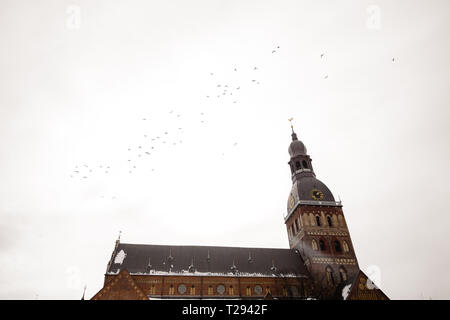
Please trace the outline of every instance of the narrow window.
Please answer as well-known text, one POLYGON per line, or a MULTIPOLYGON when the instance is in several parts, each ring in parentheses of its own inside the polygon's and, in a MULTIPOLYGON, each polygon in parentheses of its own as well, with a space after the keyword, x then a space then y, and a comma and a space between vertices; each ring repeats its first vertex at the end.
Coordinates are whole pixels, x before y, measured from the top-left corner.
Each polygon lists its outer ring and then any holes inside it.
POLYGON ((342 250, 341 251, 341 246, 339 242, 340 241, 335 240, 334 243, 336 253, 337 252, 341 252, 342 250))
POLYGON ((302 169, 301 168, 301 166, 299 161, 297 161, 296 163, 295 161, 296 170, 302 169))
POLYGON ((299 228, 298 221, 299 220, 295 219, 295 224, 296 230, 298 233, 299 228))
POLYGON ((341 282, 343 282, 347 281, 347 275, 346 271, 342 266, 339 271, 340 271, 340 278, 341 282))
POLYGON ((208 288, 208 295, 212 295, 213 293, 213 288, 214 287, 210 286, 208 288))
POLYGON ((316 219, 317 226, 321 226, 320 218, 317 214, 316 219))
POLYGON ((292 234, 295 235, 296 233, 295 234, 294 224, 291 225, 292 234))
POLYGON ((321 251, 325 251, 326 250, 324 241, 322 240, 320 240, 319 243, 320 249, 321 251))
POLYGON ((246 295, 249 296, 251 295, 251 289, 249 285, 246 289, 246 295))
POLYGON ((152 286, 151 284, 150 293, 151 294, 155 294, 156 293, 156 289, 154 283, 152 286))
POLYGON ((303 164, 303 168, 308 168, 308 165, 306 161, 304 159, 302 163, 303 164))
POLYGON ((330 216, 327 216, 327 220, 329 227, 330 227, 334 226, 332 225, 332 221, 330 216))
POLYGON ((332 286, 334 286, 335 282, 334 284, 334 278, 332 269, 329 267, 327 267, 326 272, 327 272, 327 276, 328 284, 332 286))
POLYGON ((169 290, 169 295, 173 295, 174 293, 174 286, 172 285, 170 285, 169 290))
POLYGON ((196 289, 195 291, 195 287, 193 284, 190 290, 190 294, 193 295, 195 295, 196 289))
POLYGON ((343 241, 343 248, 344 252, 348 252, 349 251, 349 247, 346 241, 343 241))
POLYGON ((234 290, 233 286, 230 286, 229 289, 229 295, 234 295, 234 290))

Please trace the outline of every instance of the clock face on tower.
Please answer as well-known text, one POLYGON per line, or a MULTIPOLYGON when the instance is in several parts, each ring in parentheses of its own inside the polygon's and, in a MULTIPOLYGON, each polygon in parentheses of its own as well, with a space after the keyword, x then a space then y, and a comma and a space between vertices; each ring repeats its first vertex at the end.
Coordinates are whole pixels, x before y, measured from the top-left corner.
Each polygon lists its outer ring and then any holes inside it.
POLYGON ((289 207, 289 209, 292 209, 294 207, 295 201, 295 200, 292 194, 290 194, 288 203, 289 207))
POLYGON ((314 189, 311 191, 311 195, 314 200, 322 200, 324 197, 323 193, 319 190, 318 189, 314 189))

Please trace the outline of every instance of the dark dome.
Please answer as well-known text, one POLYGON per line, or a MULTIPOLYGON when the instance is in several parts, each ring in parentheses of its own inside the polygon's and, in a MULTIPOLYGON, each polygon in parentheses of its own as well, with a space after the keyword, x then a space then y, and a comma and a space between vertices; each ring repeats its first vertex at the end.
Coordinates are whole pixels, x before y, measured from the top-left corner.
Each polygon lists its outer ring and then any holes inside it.
MULTIPOLYGON (((322 182, 316 178, 312 176, 305 177, 301 177, 298 181, 295 181, 293 185, 291 190, 291 194, 294 199, 295 204, 300 200, 309 201, 329 201, 334 202, 335 200, 333 195, 327 186, 322 182), (320 200, 314 199, 313 195, 313 191, 319 191, 323 195, 320 200)), ((288 212, 290 212, 289 199, 288 201, 288 212)))
POLYGON ((290 155, 291 158, 300 155, 306 155, 307 153, 306 147, 305 146, 302 141, 297 140, 293 140, 295 141, 292 141, 288 149, 288 151, 290 155))

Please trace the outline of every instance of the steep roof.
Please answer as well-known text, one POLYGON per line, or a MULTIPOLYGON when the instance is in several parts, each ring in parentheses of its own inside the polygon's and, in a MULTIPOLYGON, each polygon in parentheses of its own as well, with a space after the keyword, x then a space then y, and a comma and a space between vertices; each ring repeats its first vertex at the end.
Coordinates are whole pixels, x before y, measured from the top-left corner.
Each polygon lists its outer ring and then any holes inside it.
POLYGON ((299 253, 294 249, 251 248, 207 246, 186 246, 152 245, 118 243, 106 274, 116 274, 125 268, 132 274, 156 274, 187 275, 256 276, 302 277, 307 277, 309 274, 299 253))
POLYGON ((379 288, 368 278, 366 274, 360 270, 352 283, 345 286, 342 290, 342 296, 343 300, 390 300, 383 291, 379 288))
POLYGON ((90 300, 148 300, 148 298, 135 282, 130 275, 127 270, 122 270, 117 277, 113 280, 109 282, 96 294, 90 300), (117 288, 121 288, 123 290, 114 290, 117 288))

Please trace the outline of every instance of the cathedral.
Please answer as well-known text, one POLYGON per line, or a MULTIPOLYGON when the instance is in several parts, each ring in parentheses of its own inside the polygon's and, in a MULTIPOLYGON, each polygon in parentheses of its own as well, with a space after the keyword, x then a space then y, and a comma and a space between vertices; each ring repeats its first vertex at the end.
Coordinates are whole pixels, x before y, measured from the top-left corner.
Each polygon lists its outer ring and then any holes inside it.
POLYGON ((292 129, 292 141, 288 149, 290 157, 289 166, 291 174, 292 186, 287 203, 287 212, 284 218, 290 249, 202 246, 182 246, 135 244, 121 243, 119 238, 116 242, 111 258, 107 265, 103 288, 93 296, 91 300, 108 300, 199 299, 282 299, 387 300, 387 296, 360 270, 342 208, 342 203, 336 200, 327 186, 317 178, 305 146, 292 129))

